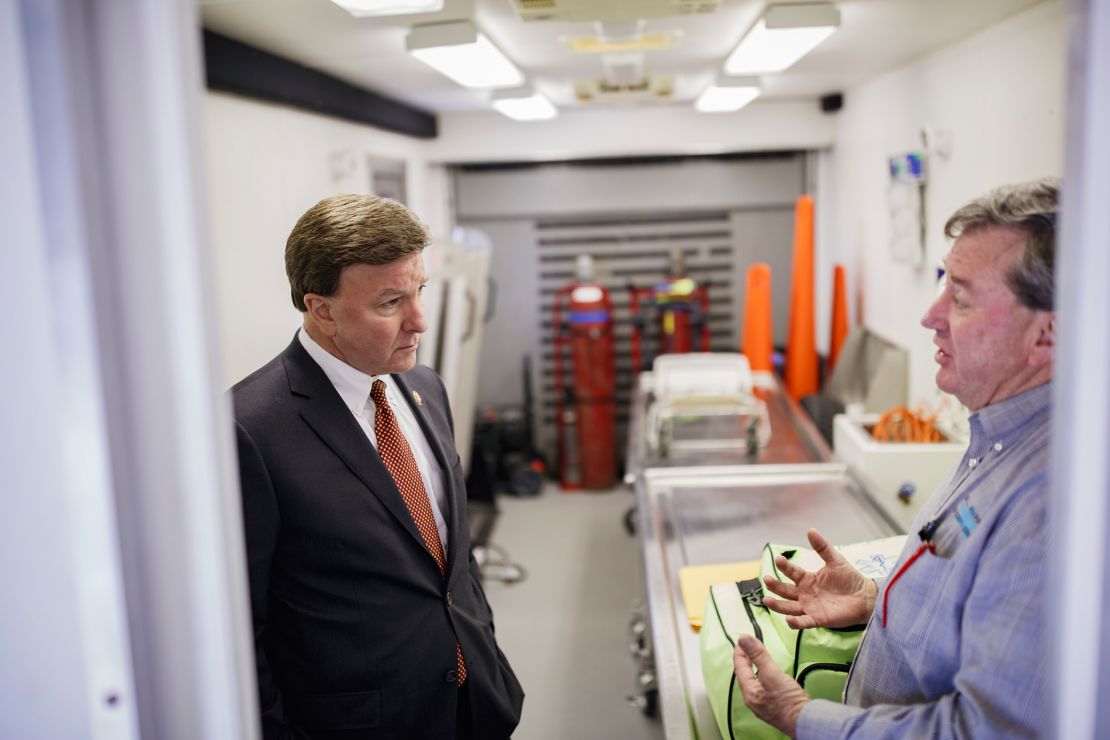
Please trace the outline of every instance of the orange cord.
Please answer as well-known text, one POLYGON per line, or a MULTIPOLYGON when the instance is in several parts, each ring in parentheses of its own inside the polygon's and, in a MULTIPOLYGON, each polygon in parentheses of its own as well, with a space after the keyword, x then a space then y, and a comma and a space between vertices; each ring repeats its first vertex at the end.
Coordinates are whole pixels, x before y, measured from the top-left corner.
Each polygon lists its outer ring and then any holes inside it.
POLYGON ((872 429, 872 436, 875 440, 885 442, 938 442, 943 441, 943 437, 934 425, 936 414, 928 414, 923 411, 916 413, 905 407, 895 407, 882 414, 872 429))

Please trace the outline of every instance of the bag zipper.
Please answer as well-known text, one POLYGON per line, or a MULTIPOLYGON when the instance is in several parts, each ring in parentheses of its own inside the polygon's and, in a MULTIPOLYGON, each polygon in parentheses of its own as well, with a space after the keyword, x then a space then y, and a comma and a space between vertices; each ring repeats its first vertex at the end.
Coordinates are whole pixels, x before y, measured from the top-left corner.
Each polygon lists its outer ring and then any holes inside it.
POLYGON ((757 622, 752 607, 756 606, 765 610, 767 609, 762 602, 762 591, 758 579, 750 579, 736 583, 739 592, 746 612, 755 634, 756 638, 762 643, 763 639, 762 631, 757 622))
MULTIPOLYGON (((753 604, 766 610, 762 603, 762 590, 758 578, 735 582, 742 602, 757 639, 762 643, 763 639, 762 632, 757 622, 752 609, 753 604)), ((737 680, 734 672, 729 687, 726 718, 729 731, 729 740, 736 740, 733 728, 732 714, 734 691, 737 687, 737 680)), ((718 619, 721 623, 722 629, 731 642, 734 646, 736 641, 731 639, 724 627, 724 623, 718 611, 718 619)), ((716 600, 712 599, 716 611, 716 600)))

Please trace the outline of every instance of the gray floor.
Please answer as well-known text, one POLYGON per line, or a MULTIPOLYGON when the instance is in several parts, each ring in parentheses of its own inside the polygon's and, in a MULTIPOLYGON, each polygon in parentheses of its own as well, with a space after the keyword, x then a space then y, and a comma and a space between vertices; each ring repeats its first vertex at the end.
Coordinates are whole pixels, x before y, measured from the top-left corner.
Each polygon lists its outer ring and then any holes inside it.
POLYGON ((491 540, 527 570, 526 580, 508 585, 488 579, 485 590, 494 610, 497 638, 526 690, 523 718, 513 740, 662 739, 662 725, 628 704, 625 698, 636 692, 636 669, 630 651, 629 623, 634 603, 644 597, 638 541, 626 533, 622 523, 623 514, 633 505, 633 496, 627 487, 603 493, 562 493, 552 484, 537 498, 498 497, 499 516, 491 540))

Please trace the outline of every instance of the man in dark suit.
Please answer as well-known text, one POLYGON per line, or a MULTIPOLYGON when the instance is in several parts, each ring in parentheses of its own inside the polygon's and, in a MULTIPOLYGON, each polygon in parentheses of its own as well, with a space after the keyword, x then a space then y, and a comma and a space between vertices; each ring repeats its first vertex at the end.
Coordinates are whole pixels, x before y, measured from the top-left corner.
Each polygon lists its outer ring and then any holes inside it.
POLYGON ((519 720, 524 693, 495 640, 491 613, 470 548, 462 465, 453 443, 453 424, 444 388, 434 371, 414 365, 420 334, 427 329, 420 296, 426 279, 421 252, 429 241, 425 229, 405 206, 370 195, 343 195, 324 199, 301 217, 287 241, 285 259, 294 304, 304 315, 303 327, 281 354, 233 388, 262 723, 265 738, 471 738, 495 740, 508 738, 519 720))

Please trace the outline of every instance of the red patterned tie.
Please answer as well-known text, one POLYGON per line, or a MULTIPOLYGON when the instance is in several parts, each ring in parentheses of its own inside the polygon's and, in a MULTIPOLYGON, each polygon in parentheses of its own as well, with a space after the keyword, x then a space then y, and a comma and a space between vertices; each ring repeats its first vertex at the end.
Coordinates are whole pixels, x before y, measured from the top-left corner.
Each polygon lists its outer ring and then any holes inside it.
MULTIPOLYGON (((370 395, 375 405, 375 429, 378 453, 393 478, 426 546, 438 565, 441 575, 446 576, 446 560, 426 490, 412 452, 386 399, 384 381, 374 380, 370 395)), ((462 685, 466 677, 466 670, 460 646, 456 641, 458 685, 462 685)))

